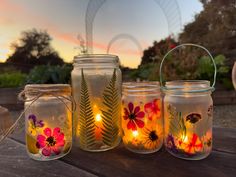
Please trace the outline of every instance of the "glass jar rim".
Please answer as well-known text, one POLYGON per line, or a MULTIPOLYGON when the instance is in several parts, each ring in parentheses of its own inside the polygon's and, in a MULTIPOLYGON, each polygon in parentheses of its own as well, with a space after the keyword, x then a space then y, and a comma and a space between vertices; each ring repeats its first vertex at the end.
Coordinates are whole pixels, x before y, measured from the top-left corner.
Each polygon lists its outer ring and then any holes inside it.
POLYGON ((160 91, 160 83, 156 81, 145 81, 143 82, 126 82, 122 83, 122 87, 123 93, 132 94, 150 94, 159 93, 160 91))
POLYGON ((50 93, 56 94, 71 95, 71 86, 68 84, 27 84, 24 89, 26 97, 29 96, 34 96, 39 94, 50 95, 50 93))
POLYGON ((210 86, 210 81, 206 80, 176 80, 174 81, 167 81, 164 86, 161 87, 162 91, 166 93, 180 94, 189 93, 196 93, 213 92, 215 88, 210 86))
POLYGON ((110 54, 85 54, 81 55, 78 55, 74 57, 73 63, 77 65, 80 64, 119 64, 119 60, 118 56, 110 54))

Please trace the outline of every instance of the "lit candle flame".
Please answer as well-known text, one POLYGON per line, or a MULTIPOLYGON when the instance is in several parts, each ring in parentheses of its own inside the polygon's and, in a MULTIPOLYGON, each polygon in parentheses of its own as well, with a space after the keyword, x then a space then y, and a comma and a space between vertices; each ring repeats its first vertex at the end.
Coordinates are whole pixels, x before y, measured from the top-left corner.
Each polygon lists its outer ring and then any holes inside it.
POLYGON ((95 118, 97 122, 98 120, 98 122, 101 121, 102 118, 100 114, 97 114, 95 118))
POLYGON ((136 137, 138 136, 138 131, 132 131, 133 136, 136 137))
POLYGON ((181 137, 183 142, 186 143, 188 142, 188 136, 184 135, 181 136, 183 137, 181 137))

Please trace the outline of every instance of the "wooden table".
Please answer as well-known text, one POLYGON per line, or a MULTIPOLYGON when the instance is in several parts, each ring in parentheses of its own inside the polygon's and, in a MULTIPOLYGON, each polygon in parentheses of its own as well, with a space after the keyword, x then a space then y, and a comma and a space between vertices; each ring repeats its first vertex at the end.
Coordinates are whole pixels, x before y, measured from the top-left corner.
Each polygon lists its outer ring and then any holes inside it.
POLYGON ((164 148, 157 153, 146 155, 135 154, 125 149, 122 144, 113 150, 100 153, 91 153, 85 152, 77 148, 73 148, 70 154, 63 158, 55 161, 43 162, 35 161, 29 158, 26 153, 24 142, 20 141, 23 137, 22 135, 15 138, 7 139, 4 143, 0 145, 0 177, 57 177, 61 176, 70 177, 91 177, 95 176, 120 177, 172 177, 170 176, 179 177, 223 177, 227 176, 236 177, 236 129, 214 128, 213 151, 209 157, 200 161, 188 161, 175 158, 166 152, 164 148))

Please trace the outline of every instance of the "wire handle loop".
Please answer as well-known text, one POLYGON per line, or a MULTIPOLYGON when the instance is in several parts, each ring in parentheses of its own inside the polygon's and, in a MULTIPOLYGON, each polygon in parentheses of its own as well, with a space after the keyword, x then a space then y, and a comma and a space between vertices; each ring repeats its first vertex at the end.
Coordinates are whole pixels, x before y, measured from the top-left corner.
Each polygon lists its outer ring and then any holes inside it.
POLYGON ((192 46, 197 47, 202 49, 209 55, 211 60, 212 60, 214 67, 214 79, 213 83, 211 87, 213 89, 215 85, 216 81, 217 69, 214 59, 210 52, 204 47, 200 45, 196 44, 188 43, 183 43, 185 44, 181 44, 172 49, 166 53, 161 62, 160 67, 159 73, 160 77, 160 86, 163 87, 162 69, 163 64, 168 55, 175 50, 184 46, 192 46))

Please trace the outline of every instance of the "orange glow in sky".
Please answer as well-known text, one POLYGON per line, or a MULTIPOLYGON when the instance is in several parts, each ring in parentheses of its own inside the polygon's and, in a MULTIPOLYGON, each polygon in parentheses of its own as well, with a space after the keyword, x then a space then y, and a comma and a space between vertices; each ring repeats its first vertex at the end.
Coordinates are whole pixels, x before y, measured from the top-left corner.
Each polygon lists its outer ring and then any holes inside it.
MULTIPOLYGON (((79 53, 78 48, 79 42, 76 37, 80 34, 85 39, 85 16, 87 5, 89 0, 49 0, 0 0, 0 62, 4 62, 11 53, 12 53, 10 45, 19 38, 22 31, 29 30, 35 28, 39 30, 46 30, 52 38, 52 46, 66 62, 72 62, 74 56, 79 53)), ((122 65, 134 68, 140 64, 143 50, 152 45, 154 40, 158 40, 165 37, 169 34, 165 17, 161 9, 157 5, 154 0, 143 1, 139 0, 132 6, 133 1, 121 0, 119 2, 115 0, 110 0, 100 9, 95 18, 93 30, 93 43, 94 53, 106 53, 108 42, 116 35, 123 33, 128 33, 138 39, 142 48, 141 52, 132 41, 125 39, 117 40, 111 47, 109 53, 119 55, 122 65), (131 13, 128 7, 131 7, 137 10, 131 13), (146 8, 150 9, 148 13, 146 12, 146 8), (145 5, 148 7, 142 7, 145 5)), ((198 0, 194 0, 196 5, 185 0, 177 0, 179 4, 182 13, 183 23, 191 20, 193 15, 202 9, 201 5, 198 0), (190 5, 195 8, 191 10, 190 5)))

